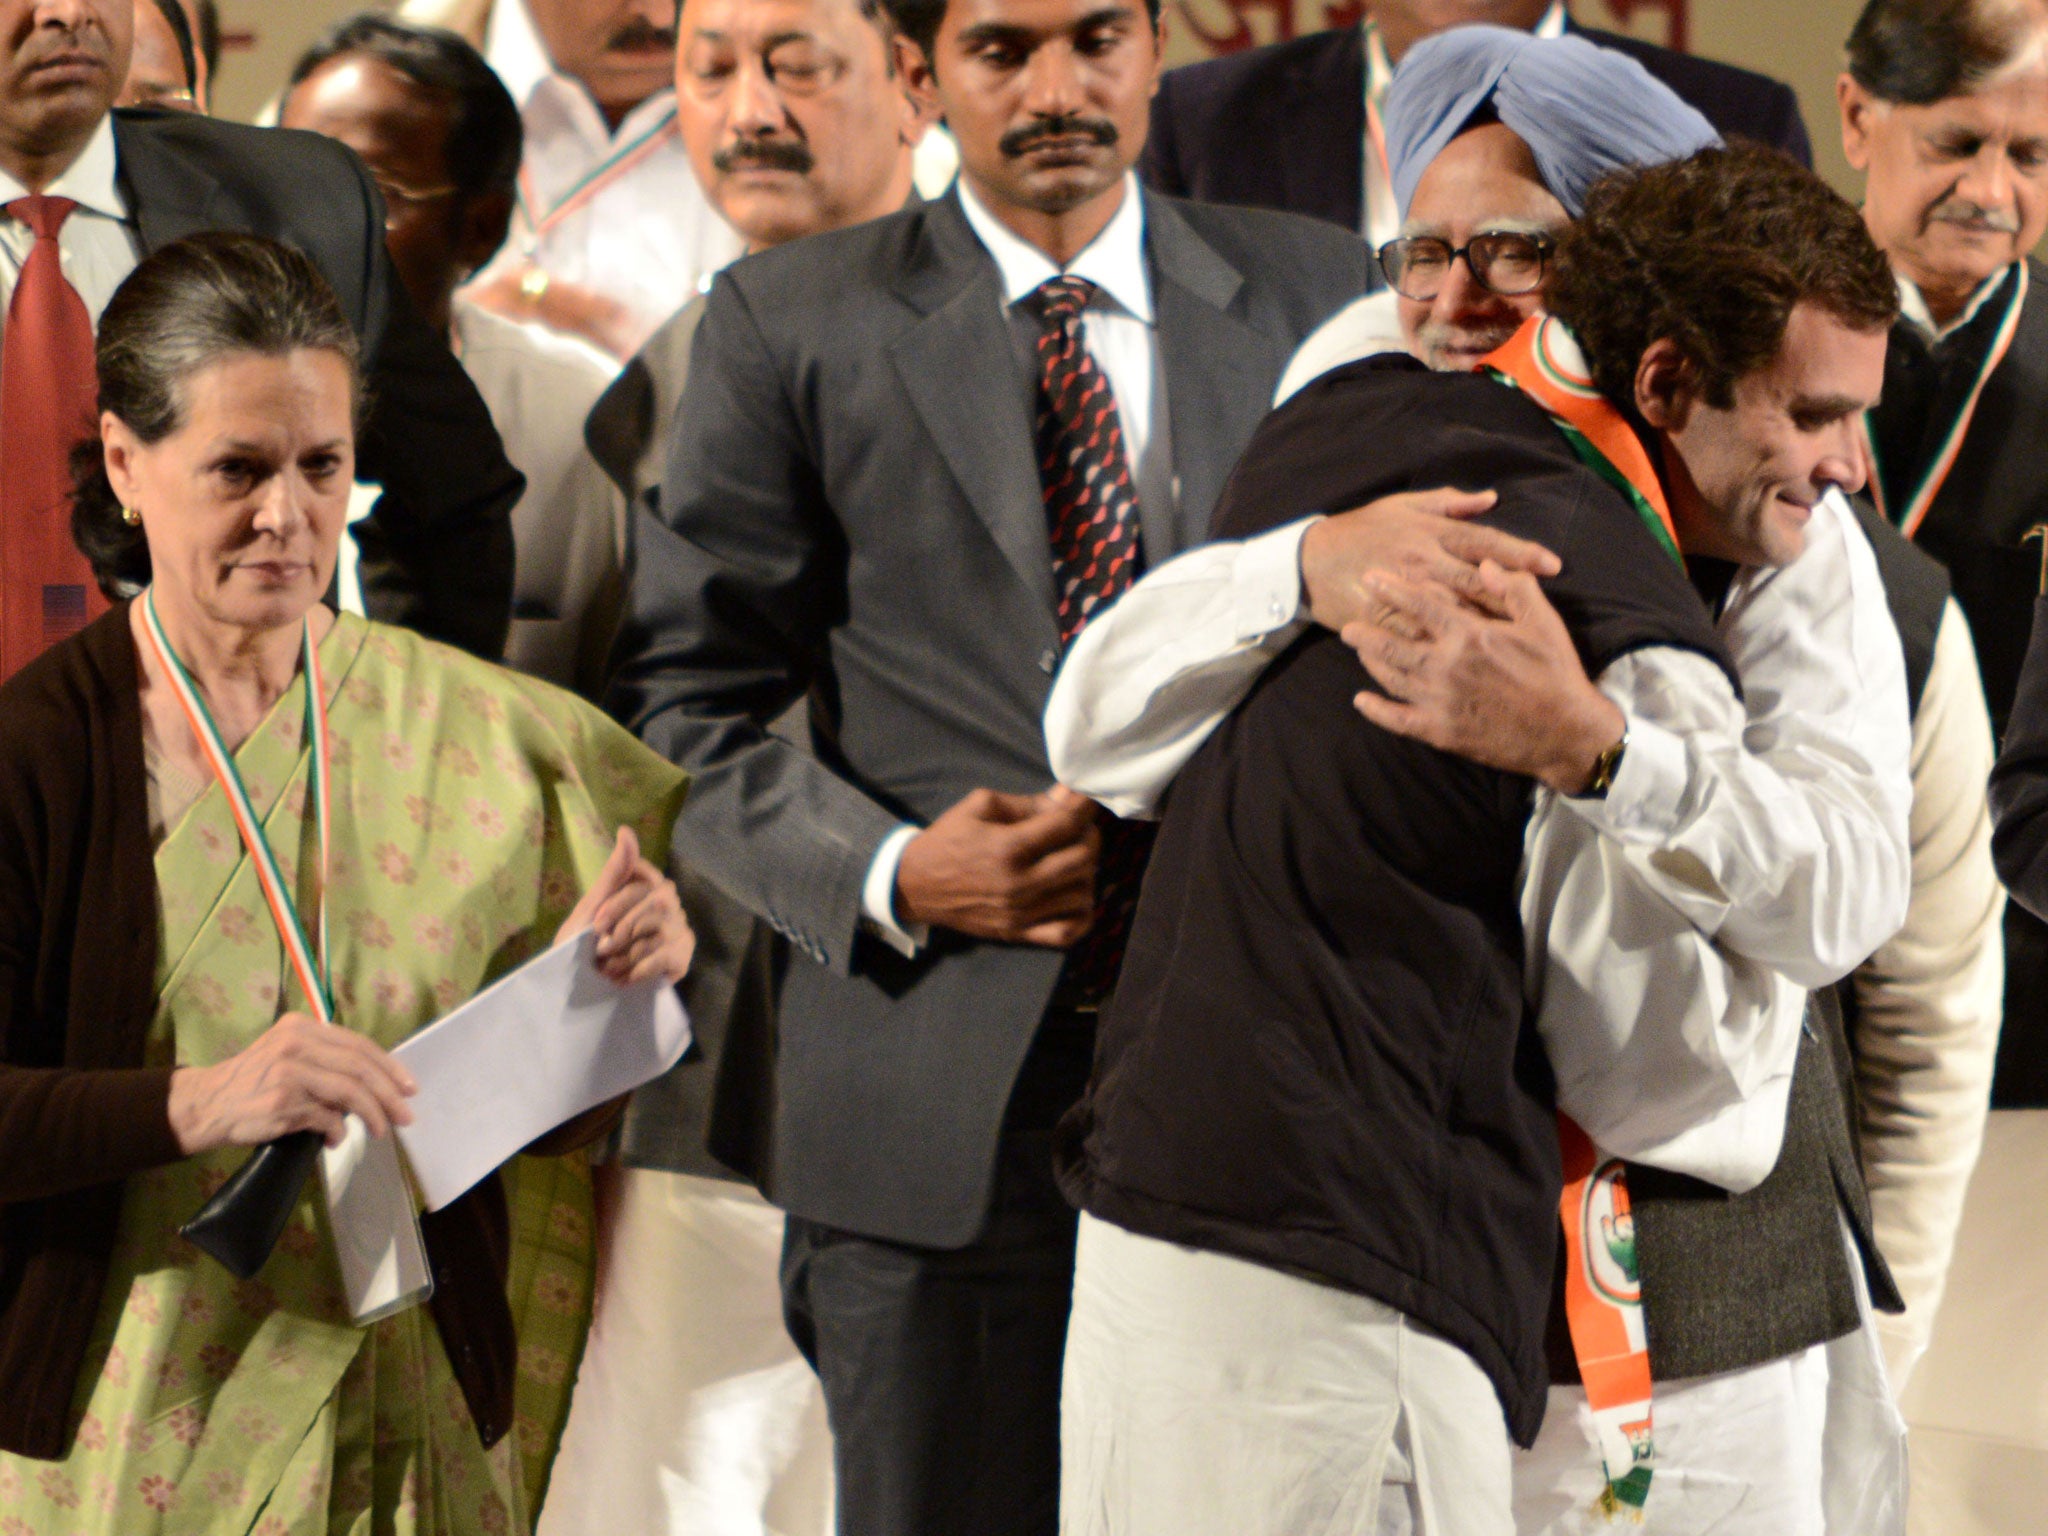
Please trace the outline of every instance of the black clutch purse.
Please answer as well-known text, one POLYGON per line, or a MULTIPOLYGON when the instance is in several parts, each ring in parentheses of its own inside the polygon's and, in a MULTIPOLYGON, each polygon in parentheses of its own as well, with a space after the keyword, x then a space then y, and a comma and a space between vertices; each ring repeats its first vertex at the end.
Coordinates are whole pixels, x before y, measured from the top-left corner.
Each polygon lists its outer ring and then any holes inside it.
POLYGON ((269 1258, 322 1151, 323 1141, 319 1133, 306 1129, 262 1145, 180 1230, 180 1235, 242 1279, 253 1278, 269 1258))

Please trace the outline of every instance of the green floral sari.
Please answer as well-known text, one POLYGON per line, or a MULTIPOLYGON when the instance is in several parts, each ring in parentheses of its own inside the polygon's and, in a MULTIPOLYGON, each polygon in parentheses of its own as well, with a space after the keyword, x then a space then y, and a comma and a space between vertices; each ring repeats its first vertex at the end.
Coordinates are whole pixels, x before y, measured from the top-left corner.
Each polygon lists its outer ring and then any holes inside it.
MULTIPOLYGON (((513 1303, 522 1338, 515 1432, 484 1451, 427 1309, 419 1306, 365 1330, 349 1322, 316 1179, 263 1272, 242 1283, 175 1234, 247 1154, 229 1149, 131 1178, 98 1326, 75 1406, 79 1427, 70 1457, 54 1464, 0 1454, 0 1536, 119 1536, 256 1533, 260 1536, 493 1536, 523 1532, 558 1431, 587 1316, 590 1231, 587 1174, 525 1158, 515 1182, 513 1303)), ((626 823, 659 850, 682 799, 682 776, 589 706, 560 691, 411 636, 342 615, 321 646, 334 744, 330 967, 341 1023, 391 1047, 546 945, 626 823)), ((169 827, 155 858, 163 925, 157 1013, 147 1048, 150 1063, 209 1064, 248 1046, 284 1009, 304 1007, 219 787, 212 786, 169 827)), ((310 915, 312 894, 298 877, 317 855, 307 795, 302 685, 292 687, 236 756, 284 872, 310 915)))

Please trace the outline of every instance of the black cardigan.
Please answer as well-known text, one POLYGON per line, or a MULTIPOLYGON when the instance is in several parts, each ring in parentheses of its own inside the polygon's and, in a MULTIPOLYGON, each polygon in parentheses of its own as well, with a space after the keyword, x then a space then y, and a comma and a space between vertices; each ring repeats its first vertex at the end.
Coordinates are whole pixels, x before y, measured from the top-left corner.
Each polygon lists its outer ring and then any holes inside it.
MULTIPOLYGON (((125 603, 21 671, 0 690, 0 1383, 0 1450, 48 1460, 65 1456, 75 1429, 69 1413, 105 1286, 126 1176, 181 1157, 167 1117, 170 1070, 140 1066, 154 1011, 161 922, 149 831, 137 659, 125 603)), ((516 1348, 504 1286, 509 1230, 502 1189, 494 1177, 423 1223, 436 1286, 431 1309, 484 1444, 493 1444, 509 1428, 516 1348)))

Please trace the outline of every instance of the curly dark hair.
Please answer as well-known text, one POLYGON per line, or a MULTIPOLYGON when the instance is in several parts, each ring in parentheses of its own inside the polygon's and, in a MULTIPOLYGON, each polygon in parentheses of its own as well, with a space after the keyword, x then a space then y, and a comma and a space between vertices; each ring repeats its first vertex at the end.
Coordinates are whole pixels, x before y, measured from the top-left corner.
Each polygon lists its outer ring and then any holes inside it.
MULTIPOLYGON (((160 443, 183 425, 185 381, 203 369, 234 354, 280 356, 303 349, 332 352, 348 365, 358 421, 363 408, 358 339, 333 292, 310 257, 275 240, 242 233, 207 232, 173 242, 143 260, 117 290, 100 319, 96 340, 99 412, 116 416, 145 444, 160 443)), ((101 439, 95 434, 72 448, 73 537, 110 599, 132 595, 151 579, 149 551, 141 528, 128 525, 106 472, 101 439)))
POLYGON ((1582 215, 1561 240, 1547 297, 1548 310, 1573 328, 1603 395, 1627 408, 1642 355, 1655 341, 1671 339, 1697 370, 1708 403, 1726 409, 1736 380, 1771 363, 1796 305, 1809 302, 1858 331, 1886 330, 1898 314, 1897 281, 1855 208, 1809 171, 1774 149, 1737 145, 1710 148, 1675 162, 1613 173, 1594 185, 1582 215))

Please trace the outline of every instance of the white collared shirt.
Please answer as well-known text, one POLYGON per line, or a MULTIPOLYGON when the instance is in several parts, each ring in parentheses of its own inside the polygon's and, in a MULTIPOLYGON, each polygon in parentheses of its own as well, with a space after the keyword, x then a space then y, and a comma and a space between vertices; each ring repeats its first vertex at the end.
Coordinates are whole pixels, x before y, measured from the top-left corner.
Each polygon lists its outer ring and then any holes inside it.
MULTIPOLYGON (((1126 172, 1122 206, 1098 235, 1064 271, 1092 282, 1098 288, 1082 319, 1084 344, 1107 376, 1115 399, 1142 506, 1154 516, 1171 515, 1176 497, 1164 384, 1146 255, 1143 200, 1134 174, 1126 172)), ((1003 283, 1007 318, 1030 370, 1029 381, 1035 410, 1037 342, 1043 322, 1027 302, 1043 283, 1063 274, 1049 258, 1008 229, 981 203, 964 177, 958 181, 959 201, 971 226, 996 263, 1003 283)))
MULTIPOLYGON (((1370 123, 1383 108, 1385 97, 1395 71, 1376 26, 1363 22, 1365 43, 1365 86, 1368 114, 1363 161, 1362 234, 1373 250, 1399 237, 1402 218, 1390 180, 1381 165, 1381 147, 1375 143, 1370 123)), ((1563 35, 1569 19, 1565 0, 1556 0, 1533 31, 1536 38, 1553 39, 1563 35)))
MULTIPOLYGON (((79 158, 45 190, 47 195, 71 198, 78 206, 58 232, 61 269, 79 293, 95 326, 109 299, 140 259, 134 224, 118 188, 116 148, 110 119, 103 118, 79 158)), ((11 217, 0 217, 0 332, 4 332, 4 315, 20 272, 35 242, 28 224, 11 217)), ((0 170, 0 204, 28 195, 24 187, 0 170)))
MULTIPOLYGON (((1177 499, 1163 365, 1159 349, 1145 245, 1144 203, 1134 173, 1125 173, 1122 203, 1105 228, 1063 271, 1097 285, 1082 321, 1083 343, 1106 375, 1116 402, 1141 504, 1156 516, 1171 516, 1177 499)), ((1063 274, 1050 258, 1004 226, 977 197, 963 175, 955 184, 966 219, 996 264, 1003 284, 1005 312, 1035 406, 1037 341, 1043 322, 1028 301, 1043 283, 1063 274)), ((886 838, 872 862, 863 890, 863 911, 879 934, 896 948, 909 953, 926 940, 921 927, 899 925, 894 910, 895 877, 903 849, 918 829, 905 825, 886 838)))
POLYGON ((1968 325, 1975 319, 1985 304, 2000 288, 2012 273, 2012 263, 2000 268, 1982 282, 1956 317, 1945 325, 1936 322, 1924 296, 1915 283, 1901 272, 1895 272, 1900 295, 1902 317, 1932 343, 1939 343, 1968 325))
POLYGON ((698 182, 675 124, 674 89, 661 90, 631 110, 614 133, 582 83, 555 70, 523 0, 495 0, 487 27, 483 52, 520 107, 525 136, 518 211, 510 238, 491 269, 534 263, 564 281, 588 287, 628 307, 648 334, 699 291, 699 281, 741 255, 744 242, 716 211, 698 182), (550 216, 593 177, 648 143, 652 146, 580 206, 550 225, 550 216))

